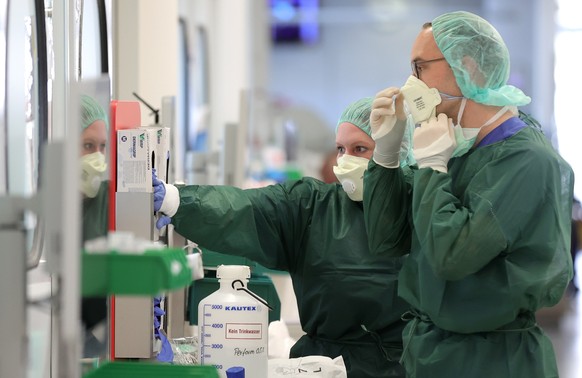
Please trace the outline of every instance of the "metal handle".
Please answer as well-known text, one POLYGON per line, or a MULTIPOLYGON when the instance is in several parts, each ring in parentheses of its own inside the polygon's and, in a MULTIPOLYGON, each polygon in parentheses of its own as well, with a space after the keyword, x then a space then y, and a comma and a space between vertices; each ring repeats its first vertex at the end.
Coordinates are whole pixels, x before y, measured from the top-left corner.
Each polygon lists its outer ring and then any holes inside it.
MULTIPOLYGON (((44 0, 35 0, 34 5, 35 22, 34 29, 36 35, 37 51, 36 67, 37 73, 37 85, 38 105, 36 117, 39 135, 39 156, 43 156, 42 153, 45 145, 48 141, 48 79, 47 56, 47 41, 45 16, 44 0)), ((27 267, 29 270, 37 267, 42 256, 44 235, 43 232, 44 227, 42 221, 37 216, 37 223, 34 232, 33 241, 31 249, 28 253, 27 262, 27 267)), ((37 188, 41 187, 41 174, 43 174, 42 163, 42 159, 38 159, 38 169, 37 188)))
POLYGON ((43 250, 44 232, 43 222, 39 219, 35 228, 34 233, 33 243, 30 250, 28 254, 27 263, 27 269, 30 270, 36 268, 39 264, 42 254, 43 250))

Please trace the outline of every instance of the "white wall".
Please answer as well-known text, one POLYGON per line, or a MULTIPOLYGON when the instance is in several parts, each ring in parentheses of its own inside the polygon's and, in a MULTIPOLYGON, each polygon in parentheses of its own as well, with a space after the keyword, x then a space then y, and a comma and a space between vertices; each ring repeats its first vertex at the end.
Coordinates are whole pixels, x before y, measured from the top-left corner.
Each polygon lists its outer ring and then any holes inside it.
MULTIPOLYGON (((243 90, 252 92, 265 88, 268 57, 266 10, 262 1, 252 0, 180 0, 180 13, 187 21, 193 64, 191 86, 200 86, 202 80, 207 80, 209 90, 207 103, 209 114, 200 127, 207 127, 209 131, 208 151, 218 151, 222 149, 225 124, 241 122, 240 95, 243 90), (197 28, 204 28, 207 38, 206 56, 201 56, 200 43, 197 34, 197 28), (204 62, 208 63, 207 78, 202 78, 200 69, 204 62)), ((209 183, 221 183, 220 173, 209 167, 209 183)), ((198 105, 205 103, 197 92, 198 97, 190 100, 198 105)))
MULTIPOLYGON (((178 0, 120 0, 112 1, 113 25, 112 31, 113 37, 113 61, 111 69, 112 75, 112 98, 117 100, 138 101, 131 92, 135 92, 156 109, 161 109, 162 96, 173 96, 177 95, 178 39, 178 0)), ((154 124, 154 119, 149 109, 142 105, 141 110, 142 125, 154 124)))

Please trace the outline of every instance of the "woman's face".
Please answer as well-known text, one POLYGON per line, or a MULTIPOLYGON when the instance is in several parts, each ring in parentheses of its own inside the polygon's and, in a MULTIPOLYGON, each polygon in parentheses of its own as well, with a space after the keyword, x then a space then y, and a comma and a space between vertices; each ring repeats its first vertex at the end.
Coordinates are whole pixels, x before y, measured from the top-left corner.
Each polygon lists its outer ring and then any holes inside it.
POLYGON ((92 153, 99 152, 105 154, 107 141, 107 131, 105 123, 101 120, 97 120, 90 125, 85 129, 83 131, 81 135, 81 156, 87 155, 92 153))
POLYGON ((357 157, 363 157, 361 158, 371 159, 374 150, 375 144, 374 140, 362 130, 356 126, 348 122, 343 122, 338 127, 336 135, 336 139, 337 157, 339 158, 345 154, 357 157))

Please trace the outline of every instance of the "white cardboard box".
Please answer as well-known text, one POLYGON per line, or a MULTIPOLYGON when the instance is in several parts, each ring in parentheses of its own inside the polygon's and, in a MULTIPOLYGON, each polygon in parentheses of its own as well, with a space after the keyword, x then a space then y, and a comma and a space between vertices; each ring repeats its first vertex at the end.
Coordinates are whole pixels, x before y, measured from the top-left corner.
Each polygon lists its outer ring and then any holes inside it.
POLYGON ((126 129, 117 131, 117 192, 153 192, 152 181, 152 131, 142 128, 126 129))
POLYGON ((166 127, 151 126, 143 127, 143 128, 149 131, 153 147, 154 155, 154 167, 156 170, 157 177, 165 182, 170 182, 169 173, 170 145, 170 128, 166 127))

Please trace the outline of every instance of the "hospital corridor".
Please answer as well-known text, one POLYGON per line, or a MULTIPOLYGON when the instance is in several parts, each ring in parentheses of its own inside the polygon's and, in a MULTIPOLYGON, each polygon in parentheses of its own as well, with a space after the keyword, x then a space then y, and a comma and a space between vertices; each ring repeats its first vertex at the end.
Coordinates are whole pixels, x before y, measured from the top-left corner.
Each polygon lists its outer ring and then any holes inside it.
MULTIPOLYGON (((580 292, 578 292, 568 301, 561 302, 561 308, 550 309, 539 318, 540 323, 552 341, 556 354, 560 375, 560 377, 578 377, 582 372, 582 302, 580 298, 580 292)), ((578 272, 582 271, 580 267, 582 259, 578 258, 577 262, 578 272)))
POLYGON ((548 325, 545 329, 551 339, 556 352, 560 374, 560 377, 578 377, 582 372, 582 321, 580 299, 578 295, 571 305, 571 307, 562 318, 558 324, 548 325))
POLYGON ((308 378, 582 378, 582 166, 579 92, 582 85, 579 47, 582 43, 582 1, 571 0, 0 0, 0 287, 1 319, 0 378, 308 378))

